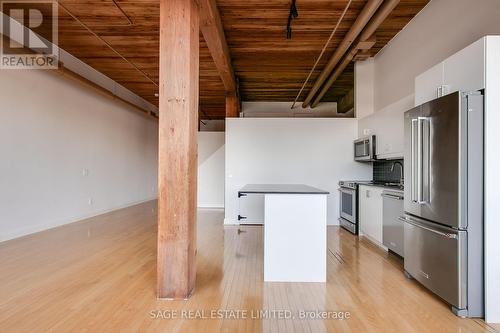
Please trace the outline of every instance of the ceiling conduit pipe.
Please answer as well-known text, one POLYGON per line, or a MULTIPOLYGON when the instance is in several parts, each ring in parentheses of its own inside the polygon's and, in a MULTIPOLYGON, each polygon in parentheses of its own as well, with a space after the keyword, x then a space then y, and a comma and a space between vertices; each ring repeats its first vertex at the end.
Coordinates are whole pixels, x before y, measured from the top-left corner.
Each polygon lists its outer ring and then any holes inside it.
POLYGON ((308 94, 302 105, 303 109, 310 105, 311 101, 317 92, 331 73, 334 68, 363 29, 379 7, 382 4, 383 0, 369 0, 351 27, 323 70, 311 89, 308 94))
POLYGON ((386 0, 364 29, 359 38, 356 44, 347 54, 343 59, 340 65, 337 67, 311 105, 314 109, 318 104, 331 86, 338 78, 356 55, 358 50, 367 49, 366 47, 360 47, 361 44, 366 42, 374 37, 374 33, 382 23, 399 3, 401 0, 386 0))

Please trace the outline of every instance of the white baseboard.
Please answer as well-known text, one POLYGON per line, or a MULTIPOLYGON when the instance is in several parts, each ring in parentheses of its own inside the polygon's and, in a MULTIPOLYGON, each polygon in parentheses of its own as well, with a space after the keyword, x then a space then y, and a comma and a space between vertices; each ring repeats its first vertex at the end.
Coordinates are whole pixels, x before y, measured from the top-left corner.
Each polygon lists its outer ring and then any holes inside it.
POLYGON ((198 204, 197 208, 200 209, 224 209, 224 205, 220 206, 221 205, 212 205, 202 204, 198 204))
POLYGON ((359 235, 365 238, 369 241, 383 250, 387 252, 388 250, 388 248, 383 245, 373 238, 365 234, 361 234, 361 232, 359 235))
POLYGON ((201 206, 197 207, 198 210, 209 211, 216 211, 223 212, 224 210, 224 208, 222 207, 206 207, 201 206))

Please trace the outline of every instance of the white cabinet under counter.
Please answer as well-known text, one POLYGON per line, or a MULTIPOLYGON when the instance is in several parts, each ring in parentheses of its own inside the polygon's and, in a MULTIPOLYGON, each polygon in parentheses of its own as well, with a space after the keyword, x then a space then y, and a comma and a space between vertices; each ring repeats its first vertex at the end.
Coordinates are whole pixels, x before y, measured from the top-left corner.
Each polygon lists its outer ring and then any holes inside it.
POLYGON ((360 234, 366 237, 377 245, 383 247, 383 200, 382 193, 385 189, 383 187, 360 185, 359 188, 359 222, 360 234))

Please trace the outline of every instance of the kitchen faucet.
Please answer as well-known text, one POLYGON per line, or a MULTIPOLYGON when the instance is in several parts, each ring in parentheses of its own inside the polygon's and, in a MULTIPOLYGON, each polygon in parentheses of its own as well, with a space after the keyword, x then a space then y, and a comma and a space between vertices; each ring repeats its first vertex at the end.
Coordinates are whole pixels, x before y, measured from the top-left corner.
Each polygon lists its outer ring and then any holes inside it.
POLYGON ((391 168, 391 174, 394 171, 395 165, 399 165, 400 167, 400 178, 399 182, 401 185, 404 184, 404 178, 403 171, 404 167, 402 163, 400 161, 396 161, 392 163, 391 168))

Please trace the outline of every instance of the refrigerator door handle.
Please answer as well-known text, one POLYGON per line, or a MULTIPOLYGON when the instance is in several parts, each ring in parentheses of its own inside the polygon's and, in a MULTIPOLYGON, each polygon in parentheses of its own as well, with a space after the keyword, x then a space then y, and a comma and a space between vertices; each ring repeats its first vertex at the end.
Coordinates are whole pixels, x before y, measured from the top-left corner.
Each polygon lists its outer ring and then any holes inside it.
POLYGON ((411 122, 411 165, 410 163, 411 169, 411 201, 417 204, 418 188, 418 167, 417 169, 418 161, 418 144, 417 146, 418 138, 418 119, 412 119, 411 122))
POLYGON ((417 134, 418 132, 417 146, 417 203, 424 204, 429 202, 429 193, 430 155, 430 119, 425 117, 417 117, 417 134))
POLYGON ((422 187, 423 182, 422 177, 422 151, 423 145, 422 138, 422 134, 421 117, 418 117, 417 120, 417 203, 421 204, 422 202, 421 198, 423 197, 422 192, 422 187))
POLYGON ((452 233, 447 233, 436 230, 422 225, 414 221, 407 217, 399 217, 399 220, 419 228, 426 230, 444 237, 452 239, 456 239, 457 237, 457 235, 452 233))

